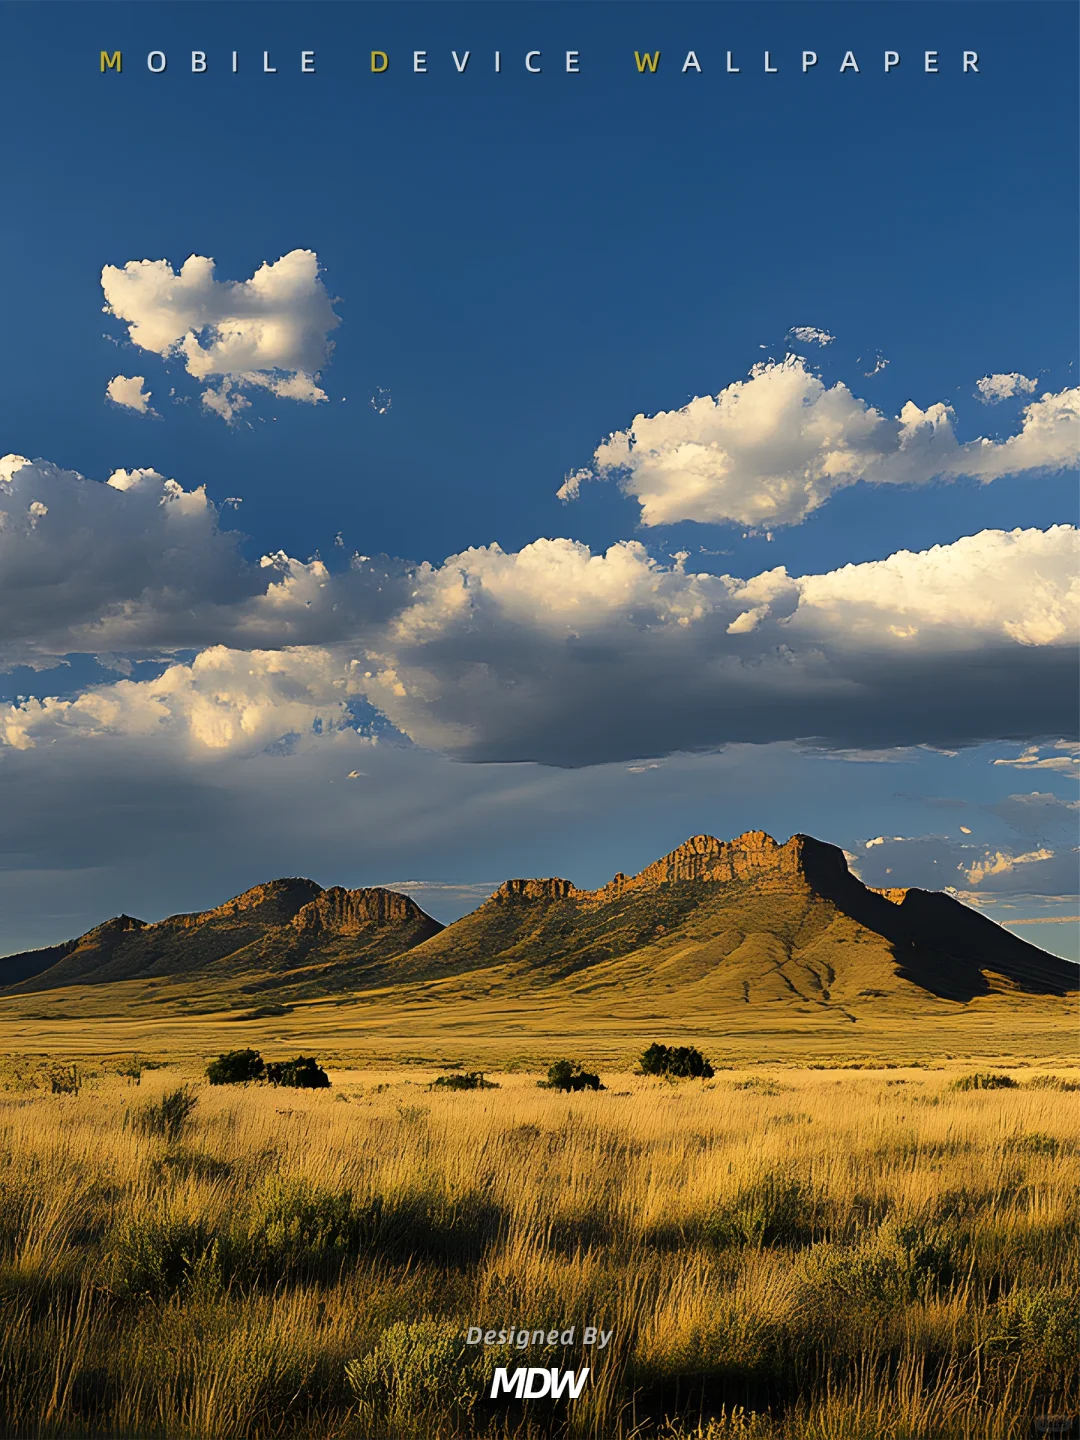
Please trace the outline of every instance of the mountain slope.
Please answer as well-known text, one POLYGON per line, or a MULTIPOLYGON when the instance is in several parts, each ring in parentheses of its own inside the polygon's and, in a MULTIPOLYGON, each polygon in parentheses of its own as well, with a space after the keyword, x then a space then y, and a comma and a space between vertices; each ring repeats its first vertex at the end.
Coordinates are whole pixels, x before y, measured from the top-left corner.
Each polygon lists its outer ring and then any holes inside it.
POLYGON ((61 946, 0 959, 0 984, 10 994, 129 980, 193 979, 210 998, 265 991, 293 999, 371 990, 455 1002, 480 997, 591 996, 598 1004, 630 1002, 646 1015, 651 997, 673 991, 687 1015, 752 1013, 753 1007, 832 1014, 849 1022, 872 1009, 908 1010, 943 1000, 962 1002, 997 993, 1061 996, 1077 988, 1078 967, 1034 947, 946 895, 918 890, 872 891, 850 873, 842 850, 799 834, 781 846, 765 832, 749 832, 728 843, 700 834, 632 877, 621 874, 596 891, 581 890, 565 879, 509 879, 482 906, 445 929, 405 896, 382 889, 323 889, 308 879, 283 879, 256 887, 210 911, 174 916, 151 925, 122 915, 61 946))
POLYGON ((171 916, 153 925, 121 915, 68 944, 0 959, 0 983, 16 993, 49 989, 72 984, 104 984, 127 979, 190 975, 212 976, 263 975, 267 988, 283 976, 321 983, 321 988, 334 990, 366 968, 377 968, 443 928, 406 896, 379 888, 351 890, 336 887, 326 890, 307 879, 279 879, 253 888, 209 911, 171 916))
POLYGON ((764 832, 750 832, 729 843, 698 835, 634 877, 619 875, 597 891, 584 891, 561 879, 508 881, 478 909, 412 950, 396 967, 401 978, 432 979, 484 969, 493 972, 493 983, 512 989, 538 980, 613 991, 657 985, 692 989, 701 1001, 840 1005, 916 993, 962 1001, 997 990, 1061 995, 1077 987, 1077 967, 1024 942, 949 896, 916 890, 875 892, 850 873, 842 850, 799 834, 781 846, 764 832))

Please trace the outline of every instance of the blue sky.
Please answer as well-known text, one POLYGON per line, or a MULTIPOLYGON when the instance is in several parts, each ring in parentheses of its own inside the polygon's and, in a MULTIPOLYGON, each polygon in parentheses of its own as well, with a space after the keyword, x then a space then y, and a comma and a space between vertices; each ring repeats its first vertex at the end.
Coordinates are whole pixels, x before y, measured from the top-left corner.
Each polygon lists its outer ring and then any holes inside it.
MULTIPOLYGON (((950 406, 953 441, 1002 443, 1022 430, 1024 405, 1075 387, 1077 284, 1076 8, 1066 4, 451 5, 5 5, 9 107, 26 121, 0 139, 14 217, 1 233, 4 417, 0 448, 102 482, 117 470, 151 469, 214 503, 248 570, 223 573, 202 530, 186 569, 218 607, 214 623, 149 627, 129 646, 112 619, 145 596, 87 583, 70 653, 23 625, 0 694, 80 701, 91 685, 147 681, 223 642, 238 656, 297 638, 221 617, 254 594, 251 570, 267 552, 321 561, 346 592, 351 554, 431 563, 494 543, 511 557, 543 537, 605 549, 634 541, 662 568, 749 581, 767 571, 810 577, 984 534, 1075 524, 1076 468, 1055 463, 847 482, 791 523, 700 521, 676 484, 663 523, 650 524, 624 474, 585 482, 569 505, 555 493, 611 433, 745 381, 752 367, 798 353, 806 373, 892 421, 907 403, 950 406), (293 250, 313 251, 338 318, 316 405, 250 387, 232 425, 207 409, 184 363, 137 347, 123 318, 103 314, 102 266, 212 256, 218 281, 242 281, 293 250), (105 401, 115 375, 145 377, 154 417, 105 401), (987 406, 977 380, 1018 375, 1028 386, 987 406), (97 651, 85 638, 107 591, 111 638, 97 651), (662 51, 657 75, 637 75, 633 50, 662 51), (99 73, 100 49, 123 50, 123 74, 99 73), (792 327, 817 327, 834 337, 825 347, 791 337, 792 327), (371 49, 390 55, 387 74, 369 74, 371 49), (980 74, 961 74, 962 51, 978 51, 980 74), (169 56, 164 75, 148 73, 147 51, 169 56), (299 74, 299 51, 314 50, 317 74, 299 74), (427 51, 429 74, 411 74, 412 51, 427 51), (190 73, 191 50, 207 52, 207 74, 190 73), (524 73, 528 50, 541 51, 542 75, 524 73), (449 51, 470 51, 469 69, 456 75, 449 51), (562 73, 567 49, 579 52, 580 75, 562 73), (924 51, 938 51, 940 74, 923 73, 924 51), (703 73, 679 73, 692 48, 703 73), (838 73, 849 50, 861 72, 838 73)), ((716 650, 630 636, 679 624, 619 616, 562 551, 540 557, 583 621, 559 621, 592 676, 583 683, 525 623, 547 582, 476 572, 499 625, 443 626, 393 700, 387 635, 370 632, 373 582, 364 581, 363 626, 304 633, 340 661, 378 652, 382 686, 349 690, 351 713, 383 733, 377 760, 356 761, 366 733, 333 734, 325 690, 317 735, 289 708, 278 739, 213 748, 98 711, 0 751, 7 796, 4 948, 58 939, 119 909, 152 916, 214 901, 275 871, 303 871, 328 884, 424 880, 421 902, 447 917, 508 873, 567 872, 581 884, 638 867, 694 831, 805 830, 847 846, 871 883, 952 884, 996 913, 1068 913, 1075 790, 1057 633, 1043 549, 1001 580, 999 632, 1024 631, 1023 654, 951 633, 946 652, 914 661, 890 699, 884 651, 857 674, 878 698, 856 725, 817 710, 809 692, 748 700, 743 726, 709 726, 722 700, 691 683, 716 650), (481 667, 496 689, 535 685, 534 721, 487 722, 501 702, 467 686, 481 667), (922 723, 951 677, 978 711, 922 723), (599 671, 622 661, 608 715, 599 671), (777 712, 806 707, 807 734, 777 712)), ((62 561, 68 589, 110 544, 96 532, 62 561)), ((34 543, 46 544, 71 482, 53 481, 34 543)), ((147 530, 125 520, 123 559, 100 564, 135 571, 147 530)), ((961 560, 953 553, 889 582, 908 592, 961 560)), ((991 589, 1001 556, 965 558, 991 589)), ((1066 948, 1068 925, 1043 925, 1033 939, 1066 948)), ((770 591, 770 612, 740 631, 787 623, 770 591)), ((931 621, 939 630, 958 601, 943 591, 931 621)), ((20 608, 18 557, 2 604, 20 608)), ((861 624, 850 596, 839 627, 861 624)))

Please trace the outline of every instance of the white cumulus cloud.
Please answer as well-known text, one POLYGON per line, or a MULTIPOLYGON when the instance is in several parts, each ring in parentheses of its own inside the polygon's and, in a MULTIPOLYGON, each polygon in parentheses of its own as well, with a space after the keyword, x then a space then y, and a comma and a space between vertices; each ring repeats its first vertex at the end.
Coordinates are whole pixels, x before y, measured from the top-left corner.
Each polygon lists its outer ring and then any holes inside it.
POLYGON ((945 745, 1010 733, 1045 733, 1071 721, 1071 650, 1077 631, 1077 533, 1069 526, 1046 531, 984 532, 949 545, 818 575, 792 577, 782 567, 747 579, 687 572, 684 560, 661 566, 635 541, 612 546, 601 556, 572 540, 540 540, 513 555, 485 546, 416 572, 412 598, 369 649, 368 699, 418 742, 478 758, 540 758, 565 763, 641 756, 742 740, 822 737, 836 746, 945 745))
POLYGON ((324 562, 294 560, 280 551, 252 565, 239 554, 240 535, 223 527, 219 511, 200 486, 190 490, 150 469, 116 470, 104 484, 46 462, 12 455, 0 458, 0 665, 27 664, 40 668, 70 653, 151 654, 224 643, 251 648, 317 644, 354 633, 357 624, 392 613, 404 596, 406 566, 388 567, 354 557, 347 570, 332 578, 324 562))
POLYGON ((142 375, 129 377, 118 375, 110 380, 106 388, 106 397, 117 405, 134 411, 141 414, 155 414, 150 403, 152 392, 145 389, 145 379, 142 375))
MULTIPOLYGON (((693 572, 685 553, 660 563, 636 540, 597 553, 571 539, 539 540, 512 554, 495 545, 471 548, 437 565, 354 558, 340 570, 278 552, 249 564, 202 488, 190 491, 150 470, 117 471, 106 484, 11 456, 0 464, 0 659, 43 667, 69 652, 158 658, 183 649, 212 654, 158 676, 94 688, 75 698, 28 702, 7 717, 9 744, 23 745, 76 728, 142 726, 211 749, 210 736, 227 734, 236 745, 344 720, 344 706, 362 698, 412 741, 470 760, 535 760, 562 765, 634 760, 740 742, 798 741, 849 754, 924 743, 941 749, 1008 737, 1036 743, 1049 734, 1068 735, 1074 722, 1073 668, 1080 602, 1076 529, 984 531, 948 545, 800 577, 779 566, 748 578, 693 572), (204 683, 213 685, 213 707, 200 700, 204 683)), ((1070 754, 1020 756, 1020 769, 1070 754)))
MULTIPOLYGON (((1005 475, 1060 470, 1076 464, 1080 450, 1080 388, 1046 395, 1024 407, 1020 431, 1000 442, 984 438, 962 443, 956 438, 952 409, 940 402, 922 409, 909 400, 894 419, 882 413, 840 383, 829 387, 796 355, 755 366, 747 380, 735 382, 715 396, 697 396, 681 409, 636 417, 627 429, 615 432, 595 450, 592 476, 618 479, 622 489, 640 503, 642 524, 653 526, 688 520, 759 527, 798 524, 838 490, 857 483, 914 485, 964 476, 987 482, 1005 475)), ((579 471, 558 492, 563 499, 574 499, 586 475, 579 471)))
POLYGON ((317 256, 313 251, 297 249, 262 267, 247 281, 217 281, 213 259, 192 254, 176 272, 167 260, 132 260, 121 267, 104 266, 101 281, 108 313, 125 322, 130 342, 165 359, 180 358, 189 374, 207 386, 202 395, 204 405, 230 422, 249 403, 240 392, 246 387, 263 387, 280 398, 316 403, 327 398, 317 382, 330 353, 330 333, 340 322, 320 276, 317 256))
POLYGON ((1037 389, 1038 381, 1017 372, 991 374, 983 377, 976 382, 976 389, 984 404, 994 404, 1021 394, 1032 394, 1037 389))
POLYGON ((1020 851, 1006 846, 981 847, 937 835, 881 838, 866 847, 869 852, 859 856, 859 873, 865 884, 883 888, 899 885, 935 890, 948 888, 963 895, 970 886, 969 901, 982 896, 1036 895, 1063 896, 1077 892, 1077 851, 1067 843, 1062 849, 1046 845, 1020 851))
POLYGON ((795 326, 788 333, 789 337, 804 344, 814 344, 823 347, 833 342, 836 337, 823 329, 811 326, 795 326))
POLYGON ((77 735, 121 735, 140 740, 157 739, 183 750, 213 754, 253 754, 289 735, 340 728, 349 691, 349 667, 342 667, 317 647, 271 651, 238 651, 215 646, 200 653, 192 663, 170 665, 159 677, 144 681, 125 680, 89 688, 72 700, 31 698, 0 712, 0 738, 14 749, 27 749, 37 742, 77 735))

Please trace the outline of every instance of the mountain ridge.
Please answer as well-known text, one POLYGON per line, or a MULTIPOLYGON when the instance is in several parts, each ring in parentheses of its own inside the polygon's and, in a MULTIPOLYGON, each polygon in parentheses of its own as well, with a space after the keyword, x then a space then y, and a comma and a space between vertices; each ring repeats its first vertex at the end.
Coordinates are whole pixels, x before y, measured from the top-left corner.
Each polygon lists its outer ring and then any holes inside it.
POLYGON ((407 896, 381 887, 324 887, 298 876, 258 884, 212 909, 175 915, 150 924, 122 914, 61 945, 0 959, 0 992, 10 994, 130 979, 186 978, 302 997, 394 987, 456 987, 464 997, 477 993, 511 996, 544 987, 619 996, 661 985, 703 1005, 792 1005, 798 1010, 824 1006, 851 1020, 860 1006, 884 1000, 961 1002, 999 991, 1063 995, 1077 988, 1077 967, 1026 942, 942 892, 867 887, 850 871, 843 850, 800 833, 780 844, 764 831, 749 831, 729 842, 699 833, 630 877, 621 872, 593 891, 560 877, 508 879, 475 910, 444 927, 407 896))

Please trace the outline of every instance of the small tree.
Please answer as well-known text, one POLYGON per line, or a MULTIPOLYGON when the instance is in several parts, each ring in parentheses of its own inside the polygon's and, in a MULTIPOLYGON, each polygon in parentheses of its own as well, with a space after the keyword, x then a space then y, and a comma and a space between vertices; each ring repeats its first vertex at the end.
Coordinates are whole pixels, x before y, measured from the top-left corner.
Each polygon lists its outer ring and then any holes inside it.
POLYGON ((265 1078, 270 1084, 297 1088, 329 1088, 331 1083, 328 1076, 313 1057, 298 1056, 294 1060, 279 1062, 269 1062, 265 1067, 265 1078))
POLYGON ((711 1065, 696 1048, 687 1046, 673 1047, 654 1042, 642 1055, 640 1063, 641 1073, 647 1075, 668 1076, 674 1078, 711 1078, 715 1072, 711 1065))
POLYGON ((260 1054, 252 1049, 243 1049, 221 1054, 207 1066, 207 1077, 211 1085, 238 1084, 261 1080, 265 1077, 266 1068, 260 1054))
POLYGON ((562 1059, 555 1062, 549 1067, 546 1088, 556 1089, 567 1093, 581 1091, 587 1089, 598 1090, 605 1088, 601 1083, 599 1075, 585 1071, 578 1062, 572 1062, 566 1059, 562 1059))

